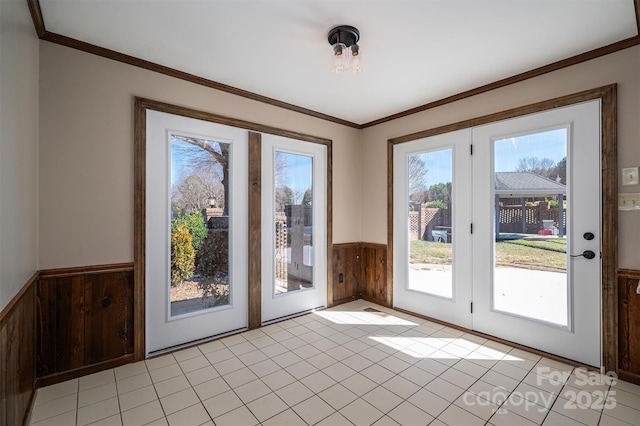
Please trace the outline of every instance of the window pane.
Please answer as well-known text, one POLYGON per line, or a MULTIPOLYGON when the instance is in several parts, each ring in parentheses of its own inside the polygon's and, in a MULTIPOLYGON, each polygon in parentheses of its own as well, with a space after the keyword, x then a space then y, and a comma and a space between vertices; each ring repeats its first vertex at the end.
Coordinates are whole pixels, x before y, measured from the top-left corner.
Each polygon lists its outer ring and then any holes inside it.
POLYGON ((313 198, 313 157, 285 152, 275 151, 275 198, 274 202, 276 239, 275 246, 275 294, 279 294, 313 287, 313 212, 312 208, 313 198))
POLYGON ((171 316, 180 315, 229 304, 230 289, 229 274, 229 152, 230 144, 226 143, 172 134, 171 145, 171 251, 170 286, 171 316))
POLYGON ((567 326, 569 314, 566 246, 568 239, 566 222, 568 206, 566 180, 567 132, 565 128, 556 130, 494 141, 495 188, 494 205, 495 227, 494 274, 492 295, 493 309, 533 319, 567 326))
POLYGON ((408 157, 409 222, 410 245, 408 289, 447 298, 452 298, 453 292, 452 267, 453 263, 452 248, 453 244, 452 201, 452 149, 442 150, 415 154, 408 157))

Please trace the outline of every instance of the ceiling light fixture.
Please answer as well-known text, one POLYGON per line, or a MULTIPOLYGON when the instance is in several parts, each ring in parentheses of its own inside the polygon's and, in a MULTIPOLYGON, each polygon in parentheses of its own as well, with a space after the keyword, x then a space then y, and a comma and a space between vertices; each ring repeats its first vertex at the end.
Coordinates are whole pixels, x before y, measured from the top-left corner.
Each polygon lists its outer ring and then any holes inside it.
POLYGON ((359 73, 361 70, 361 61, 360 48, 357 43, 360 37, 358 29, 352 26, 343 25, 336 27, 329 31, 328 36, 328 41, 332 48, 332 64, 331 71, 337 74, 350 70, 354 73, 359 73))

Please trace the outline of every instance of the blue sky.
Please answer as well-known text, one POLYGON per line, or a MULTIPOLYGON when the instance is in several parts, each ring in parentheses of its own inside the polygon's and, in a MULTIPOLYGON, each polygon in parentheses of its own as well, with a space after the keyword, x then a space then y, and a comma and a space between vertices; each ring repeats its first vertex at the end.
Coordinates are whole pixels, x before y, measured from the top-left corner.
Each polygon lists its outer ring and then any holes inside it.
MULTIPOLYGON (((278 152, 278 155, 284 156, 285 160, 285 173, 280 175, 276 186, 288 186, 296 193, 304 194, 304 192, 312 186, 313 165, 313 161, 312 157, 303 155, 283 152, 278 152)), ((303 201, 300 198, 298 202, 303 201)))
MULTIPOLYGON (((501 172, 516 171, 521 158, 531 157, 546 158, 552 160, 554 165, 567 155, 566 150, 566 128, 499 140, 495 140, 495 172, 501 172)), ((451 149, 442 150, 423 153, 421 157, 425 162, 427 171, 426 182, 427 187, 439 183, 452 182, 452 153, 451 149)))

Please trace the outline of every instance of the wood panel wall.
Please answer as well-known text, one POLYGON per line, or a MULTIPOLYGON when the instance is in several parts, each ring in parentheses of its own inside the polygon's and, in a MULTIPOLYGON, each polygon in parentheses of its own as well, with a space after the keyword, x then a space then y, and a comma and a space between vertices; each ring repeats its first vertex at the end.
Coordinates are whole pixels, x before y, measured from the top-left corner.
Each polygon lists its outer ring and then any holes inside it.
POLYGON ((640 271, 624 270, 620 270, 618 274, 618 339, 619 345, 618 356, 618 374, 621 379, 640 384, 640 294, 637 293, 640 283, 640 271))
POLYGON ((0 426, 7 426, 23 424, 28 417, 35 388, 36 376, 36 366, 35 301, 37 277, 37 272, 3 311, 0 315, 0 426))
POLYGON ((47 384, 132 361, 134 336, 133 317, 133 265, 124 265, 109 265, 87 268, 73 268, 42 271, 37 288, 37 375, 47 384))
POLYGON ((360 288, 361 298, 388 307, 392 307, 392 290, 390 281, 387 279, 388 273, 388 253, 387 246, 383 244, 361 243, 361 283, 360 288))
POLYGON ((333 244, 333 269, 332 273, 333 277, 332 284, 333 288, 331 305, 335 305, 348 302, 359 298, 361 245, 358 243, 333 244))

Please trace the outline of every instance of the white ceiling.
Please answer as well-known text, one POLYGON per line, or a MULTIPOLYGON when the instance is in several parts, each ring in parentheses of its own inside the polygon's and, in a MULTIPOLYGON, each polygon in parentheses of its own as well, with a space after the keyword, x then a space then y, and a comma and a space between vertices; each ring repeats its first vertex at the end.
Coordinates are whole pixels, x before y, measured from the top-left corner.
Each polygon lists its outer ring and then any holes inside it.
POLYGON ((637 35, 633 0, 257 0, 39 0, 47 30, 255 93, 360 124, 368 122, 493 82, 637 35), (343 24, 356 26, 361 32, 362 73, 337 75, 330 73, 331 50, 327 40, 327 33, 332 27, 343 24))

